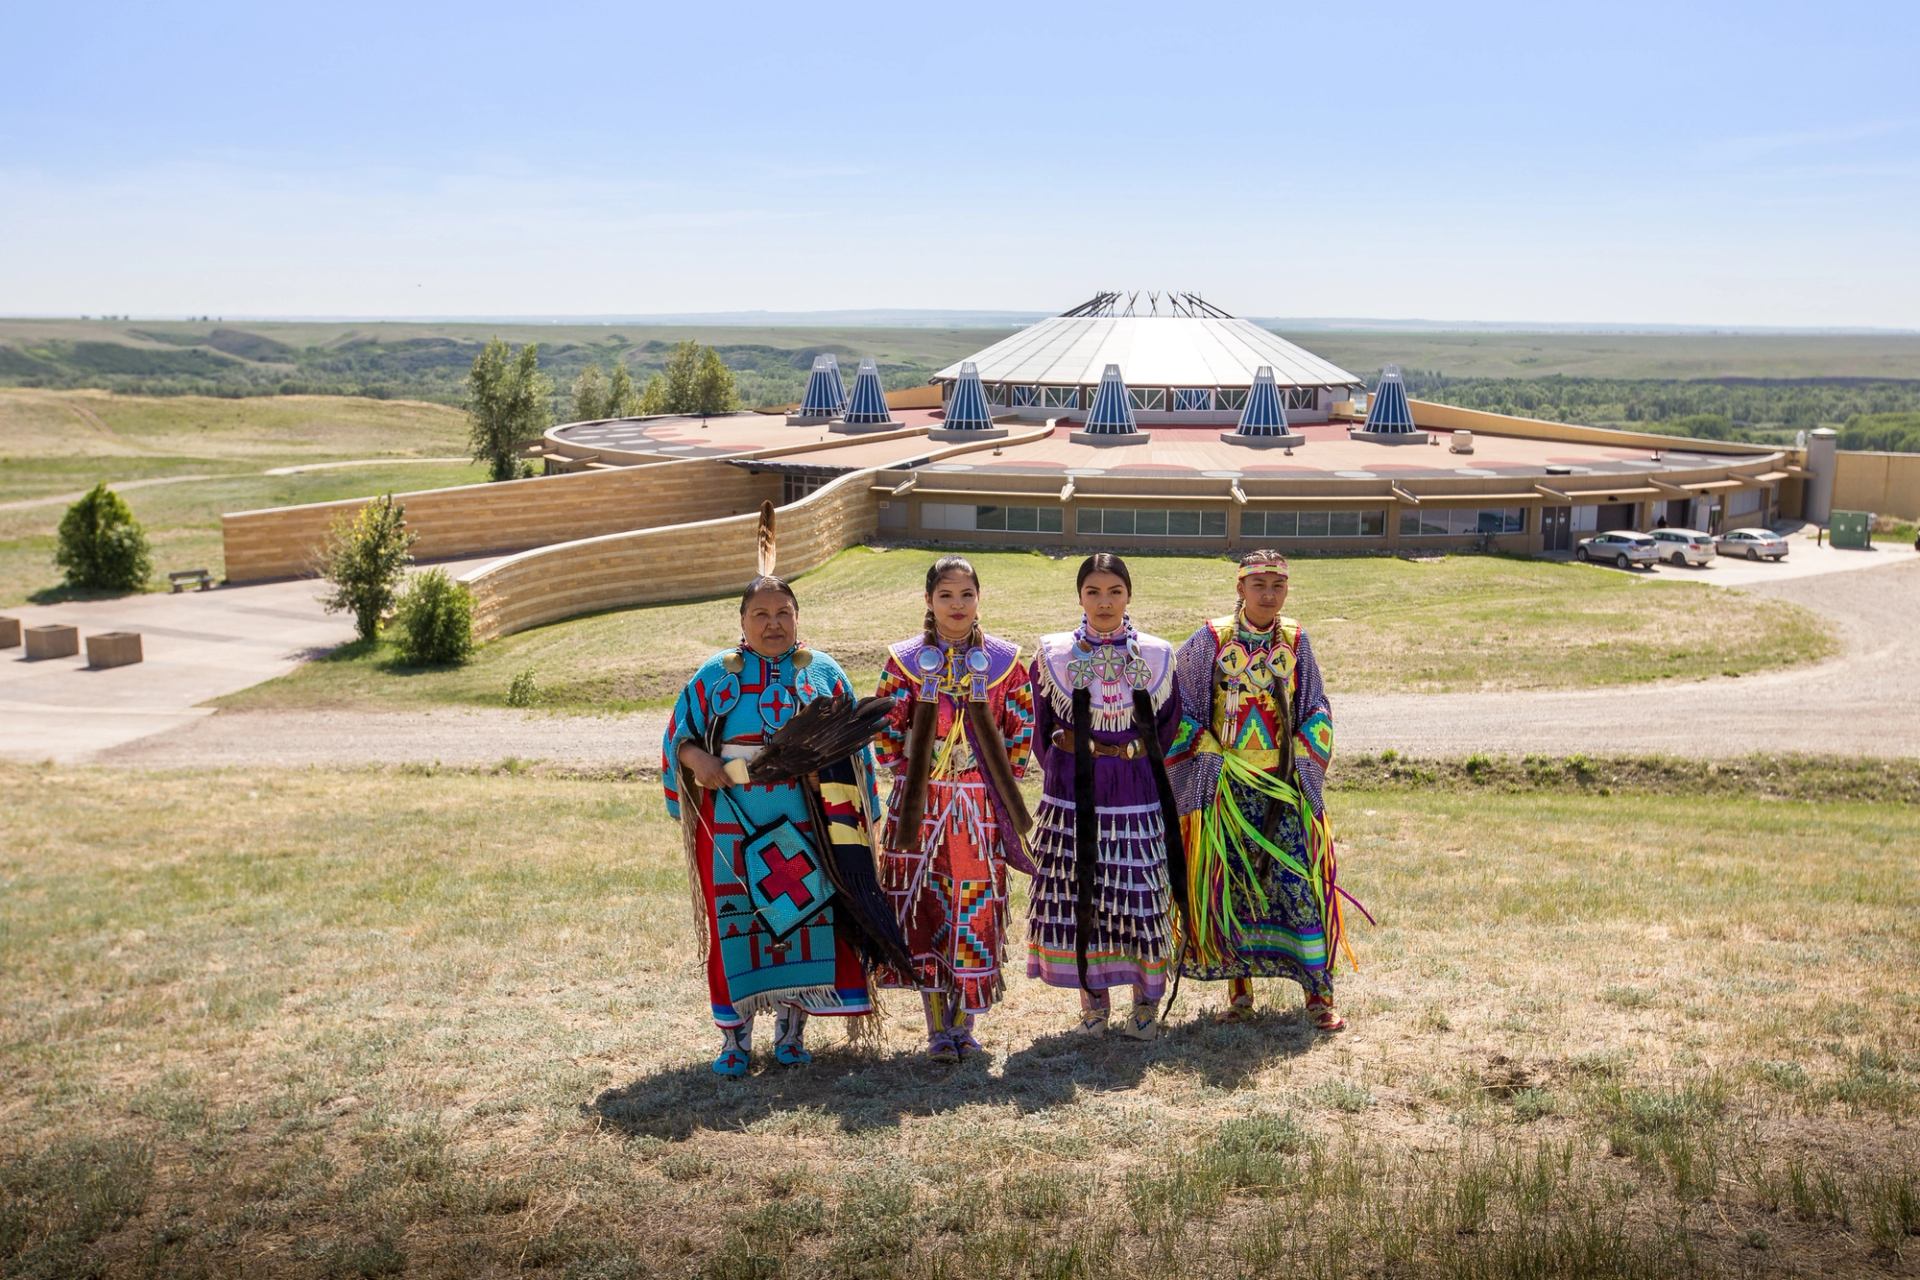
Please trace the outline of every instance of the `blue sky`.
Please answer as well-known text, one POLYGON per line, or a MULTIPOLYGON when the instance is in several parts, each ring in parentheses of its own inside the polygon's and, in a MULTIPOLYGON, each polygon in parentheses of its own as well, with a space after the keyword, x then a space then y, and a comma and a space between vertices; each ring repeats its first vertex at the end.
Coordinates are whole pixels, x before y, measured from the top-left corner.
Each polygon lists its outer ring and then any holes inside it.
POLYGON ((964 6, 634 5, 26 6, 10 12, 0 93, 0 314, 507 315, 880 307, 1061 309, 1102 288, 1193 288, 1240 314, 1760 325, 1920 327, 1920 5, 1046 4, 964 6))

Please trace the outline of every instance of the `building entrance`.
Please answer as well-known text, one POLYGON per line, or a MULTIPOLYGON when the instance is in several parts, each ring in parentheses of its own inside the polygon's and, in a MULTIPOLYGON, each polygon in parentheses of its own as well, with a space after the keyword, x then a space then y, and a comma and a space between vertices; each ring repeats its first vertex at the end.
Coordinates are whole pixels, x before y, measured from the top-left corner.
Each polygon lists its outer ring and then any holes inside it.
POLYGON ((1571 525, 1571 506, 1545 506, 1540 509, 1540 524, 1543 537, 1543 550, 1550 552, 1569 552, 1572 548, 1571 525))

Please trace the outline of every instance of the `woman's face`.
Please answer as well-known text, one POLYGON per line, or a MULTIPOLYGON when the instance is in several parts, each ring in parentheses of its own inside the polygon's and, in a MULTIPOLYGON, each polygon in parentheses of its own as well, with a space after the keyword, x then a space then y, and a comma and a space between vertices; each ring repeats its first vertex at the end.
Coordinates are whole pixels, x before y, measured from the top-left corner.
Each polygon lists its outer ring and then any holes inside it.
POLYGON ((950 572, 937 581, 934 588, 926 597, 928 608, 933 612, 936 627, 940 635, 950 640, 960 640, 969 634, 977 618, 979 601, 979 591, 971 576, 962 572, 950 572))
POLYGON ((1130 599, 1130 592, 1125 582, 1117 575, 1107 572, 1093 572, 1081 584, 1079 591, 1081 605, 1091 626, 1096 630, 1105 633, 1119 629, 1124 620, 1130 599))
POLYGON ((776 590, 762 590, 750 597, 742 616, 742 629, 749 648, 762 657, 777 658, 794 645, 797 635, 798 611, 795 602, 784 593, 776 590))

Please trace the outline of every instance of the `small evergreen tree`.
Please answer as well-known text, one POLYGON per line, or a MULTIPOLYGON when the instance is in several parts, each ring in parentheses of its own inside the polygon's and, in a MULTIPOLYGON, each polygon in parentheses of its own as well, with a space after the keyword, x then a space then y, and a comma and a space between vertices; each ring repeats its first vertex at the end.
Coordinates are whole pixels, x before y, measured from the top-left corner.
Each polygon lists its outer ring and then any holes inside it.
POLYGON ((54 560, 72 587, 102 590, 135 591, 143 588, 152 569, 148 541, 124 499, 101 482, 75 502, 61 519, 54 560))
POLYGON ((388 494, 365 504, 353 515, 342 514, 334 522, 321 554, 320 571, 332 588, 322 599, 323 607, 331 612, 352 612, 358 639, 365 641, 375 637, 382 615, 393 606, 399 581, 411 560, 410 549, 416 536, 404 527, 404 509, 388 494))
POLYGON ((610 416, 608 408, 609 396, 599 364, 589 364, 575 379, 571 387, 572 403, 571 420, 584 421, 599 419, 610 416))
POLYGON ((690 410, 703 416, 730 412, 738 407, 739 401, 733 374, 714 348, 706 347, 701 352, 694 385, 694 407, 690 410))
POLYGON ((551 421, 552 382, 538 370, 538 344, 529 344, 511 356, 505 343, 496 337, 477 355, 468 377, 468 409, 473 460, 488 463, 492 480, 511 480, 518 474, 517 455, 522 446, 539 438, 551 421))
POLYGON ((638 416, 640 398, 633 384, 631 375, 624 361, 616 361, 605 403, 603 416, 612 418, 638 416))

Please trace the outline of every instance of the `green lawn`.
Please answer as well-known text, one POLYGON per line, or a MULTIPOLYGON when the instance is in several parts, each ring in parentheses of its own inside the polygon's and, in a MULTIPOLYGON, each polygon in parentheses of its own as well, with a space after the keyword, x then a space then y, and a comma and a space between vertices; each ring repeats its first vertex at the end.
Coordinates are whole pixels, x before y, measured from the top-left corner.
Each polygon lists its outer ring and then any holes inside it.
POLYGON ((6 506, 83 490, 95 483, 180 478, 178 482, 127 489, 123 495, 147 531, 154 553, 154 584, 163 587, 168 570, 201 567, 222 573, 219 515, 224 512, 484 481, 484 469, 464 463, 402 462, 406 459, 457 457, 465 454, 465 421, 458 412, 439 405, 323 397, 233 400, 198 397, 148 397, 0 389, 0 606, 56 590, 60 579, 51 559, 64 503, 6 506), (270 469, 363 458, 372 464, 285 476, 262 475, 270 469))
MULTIPOLYGON (((1694 583, 1639 580, 1604 569, 1517 558, 1460 556, 1419 562, 1386 557, 1302 558, 1295 562, 1288 611, 1303 619, 1322 663, 1343 691, 1574 688, 1762 670, 1809 661, 1834 651, 1833 638, 1812 615, 1796 607, 1694 583)), ((667 705, 696 664, 738 636, 735 603, 722 600, 612 612, 539 628, 488 644, 462 669, 408 672, 403 680, 392 648, 353 648, 225 700, 222 705, 248 707, 503 705, 513 676, 530 668, 547 707, 570 712, 612 712, 667 705)), ((857 548, 799 580, 803 633, 840 660, 862 689, 874 684, 886 644, 919 626, 927 551, 857 548)), ((1011 551, 976 556, 984 587, 983 614, 988 628, 1030 646, 1037 635, 1077 623, 1072 560, 1011 551)), ((1138 556, 1128 560, 1135 577, 1135 618, 1143 628, 1179 641, 1206 617, 1231 608, 1232 567, 1219 558, 1138 556)))
POLYGON ((1006 1003, 981 1021, 992 1060, 943 1069, 921 1061, 912 998, 894 994, 879 1044, 856 1050, 817 1026, 814 1067, 721 1083, 705 1069, 715 1045, 692 937, 678 832, 664 823, 654 783, 425 770, 147 773, 0 765, 0 784, 23 819, 0 849, 0 1016, 0 1275, 68 1275, 988 1277, 1437 1275, 1487 1277, 1904 1274, 1920 1255, 1919 881, 1920 807, 1880 802, 1756 803, 1750 796, 1339 788, 1332 792, 1345 881, 1381 921, 1355 931, 1362 972, 1338 979, 1350 1032, 1318 1040, 1297 1019, 1298 992, 1263 983, 1251 1025, 1212 1025, 1219 990, 1189 983, 1157 1044, 1067 1037, 1073 999, 1014 974, 1006 1003))

